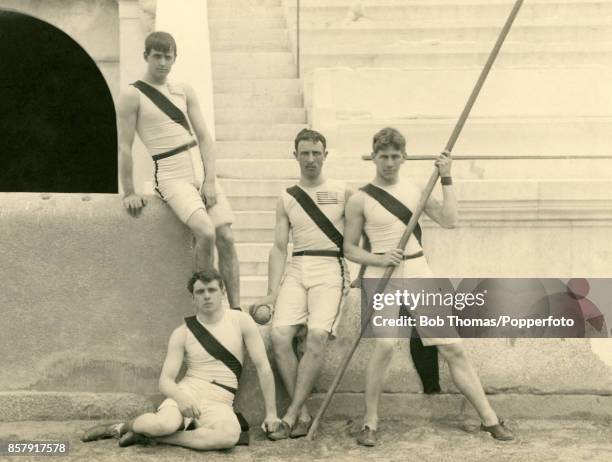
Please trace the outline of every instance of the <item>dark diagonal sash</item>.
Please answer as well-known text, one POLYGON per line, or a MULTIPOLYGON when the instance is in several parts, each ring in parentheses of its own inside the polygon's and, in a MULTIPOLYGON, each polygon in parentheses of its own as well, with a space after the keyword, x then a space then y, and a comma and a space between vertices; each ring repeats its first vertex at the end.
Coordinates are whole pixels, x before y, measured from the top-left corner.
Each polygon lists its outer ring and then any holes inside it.
POLYGON ((192 134, 191 128, 186 116, 180 108, 179 108, 170 100, 166 96, 156 89, 142 80, 139 80, 131 84, 149 98, 153 104, 157 107, 172 120, 185 128, 189 134, 192 134))
MULTIPOLYGON (((440 392, 438 357, 438 351, 436 346, 424 346, 417 330, 413 328, 413 337, 410 342, 410 351, 412 359, 423 386, 424 392, 428 394, 440 392)), ((404 223, 407 224, 412 216, 411 210, 393 196, 384 190, 371 184, 367 184, 360 189, 374 199, 388 211, 404 223)), ((418 222, 413 233, 421 245, 422 232, 418 222)), ((362 276, 365 269, 365 264, 359 274, 362 276)))
POLYGON ((328 238, 342 251, 343 245, 343 236, 325 214, 320 209, 308 194, 303 189, 296 185, 294 185, 286 190, 300 205, 306 213, 328 238))
MULTIPOLYGON (((368 184, 360 188, 360 189, 374 199, 388 211, 400 220, 406 225, 407 225, 410 220, 412 213, 410 209, 392 195, 380 188, 372 184, 368 184)), ((422 231, 418 222, 414 230, 414 235, 421 246, 422 231)))
POLYGON ((197 319, 195 316, 185 318, 186 325, 201 345, 211 356, 225 364, 235 375, 237 380, 239 380, 242 372, 242 365, 239 360, 216 339, 197 319))

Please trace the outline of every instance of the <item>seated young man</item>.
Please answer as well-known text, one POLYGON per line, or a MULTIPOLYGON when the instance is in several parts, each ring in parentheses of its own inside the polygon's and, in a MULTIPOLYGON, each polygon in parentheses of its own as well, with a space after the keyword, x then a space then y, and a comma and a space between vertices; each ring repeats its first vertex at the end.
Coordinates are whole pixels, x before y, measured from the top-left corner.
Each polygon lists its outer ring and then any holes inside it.
POLYGON ((266 414, 264 426, 273 432, 279 421, 276 410, 274 377, 267 358, 265 347, 257 326, 249 315, 240 311, 222 308, 224 289, 221 275, 213 268, 193 274, 188 284, 195 305, 196 315, 185 319, 185 323, 176 328, 170 336, 168 350, 159 381, 160 392, 167 397, 155 413, 143 414, 130 421, 96 426, 86 431, 82 438, 84 442, 113 437, 119 438, 119 446, 123 447, 153 439, 158 442, 202 450, 211 450, 231 448, 239 441, 242 427, 232 407, 245 355, 245 346, 256 368, 265 404, 266 414), (176 378, 184 361, 187 369, 184 378, 177 383, 176 378))

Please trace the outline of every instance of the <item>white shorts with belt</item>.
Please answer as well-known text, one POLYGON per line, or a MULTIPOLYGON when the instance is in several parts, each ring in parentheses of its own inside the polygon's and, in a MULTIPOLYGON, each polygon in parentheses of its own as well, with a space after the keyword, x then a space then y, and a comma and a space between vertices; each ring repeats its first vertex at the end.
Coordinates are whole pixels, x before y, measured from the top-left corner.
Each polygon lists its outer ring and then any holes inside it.
MULTIPOLYGON (((233 406, 233 401, 234 395, 230 392, 214 384, 206 382, 195 383, 195 381, 185 380, 178 383, 179 389, 189 395, 197 404, 201 413, 199 418, 194 420, 196 427, 201 427, 214 428, 217 426, 236 426, 238 431, 240 431, 240 424, 234 411, 233 406)), ((176 401, 170 398, 167 398, 159 405, 158 410, 169 407, 174 407, 178 409, 178 405, 176 401)), ((184 418, 185 429, 187 428, 191 419, 184 418)))
POLYGON ((207 209, 201 196, 201 190, 204 178, 204 174, 198 146, 172 156, 154 161, 155 167, 154 178, 156 192, 170 207, 182 222, 186 223, 194 212, 201 209, 208 214, 216 227, 227 224, 231 224, 235 219, 228 201, 218 181, 215 180, 216 198, 218 203, 207 209))
POLYGON ((348 271, 346 264, 342 258, 321 256, 294 256, 287 266, 276 303, 272 323, 272 327, 306 325, 310 329, 319 329, 324 330, 334 336, 340 319, 341 311, 341 303, 344 287, 348 287, 348 271))
MULTIPOLYGON (((422 256, 417 258, 405 260, 396 267, 386 288, 384 293, 391 293, 397 290, 405 290, 409 284, 409 279, 422 278, 435 278, 429 266, 425 257, 422 256)), ((416 326, 417 330, 422 341, 425 346, 453 344, 461 341, 455 329, 447 327, 426 327, 416 326)), ((387 267, 368 266, 364 274, 364 279, 381 279, 387 267)), ((386 326, 377 328, 373 325, 372 332, 375 337, 397 338, 401 337, 399 334, 393 335, 391 327, 386 326)), ((396 318, 400 315, 400 305, 386 305, 384 309, 385 311, 385 317, 396 318)), ((431 315, 431 307, 417 307, 411 313, 417 316, 422 314, 431 315)), ((405 327, 398 327, 395 329, 402 329, 405 327)))

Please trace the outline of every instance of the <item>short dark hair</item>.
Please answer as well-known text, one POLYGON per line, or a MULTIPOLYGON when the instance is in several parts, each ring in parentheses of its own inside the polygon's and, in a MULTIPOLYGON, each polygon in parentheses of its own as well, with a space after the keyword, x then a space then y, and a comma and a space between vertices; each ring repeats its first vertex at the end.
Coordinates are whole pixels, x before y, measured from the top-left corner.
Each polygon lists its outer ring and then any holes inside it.
POLYGON ((222 278, 220 273, 214 268, 210 268, 198 272, 194 272, 188 282, 187 287, 190 293, 193 294, 194 286, 197 281, 201 281, 203 283, 209 283, 215 280, 218 281, 219 286, 221 290, 224 290, 224 286, 222 278))
POLYGON ((145 42, 145 55, 148 55, 152 49, 154 49, 163 52, 169 52, 173 50, 176 57, 177 53, 177 48, 175 40, 172 35, 166 32, 160 31, 156 31, 151 33, 146 37, 145 42))
POLYGON ((379 150, 390 148, 396 149, 403 153, 405 152, 406 144, 405 137, 396 129, 389 126, 378 131, 374 136, 372 146, 373 153, 375 153, 379 150))
POLYGON ((311 141, 315 143, 320 141, 322 144, 325 151, 326 147, 326 140, 324 136, 320 133, 314 130, 306 129, 302 129, 297 135, 294 141, 294 147, 296 154, 298 150, 298 145, 300 141, 311 141))

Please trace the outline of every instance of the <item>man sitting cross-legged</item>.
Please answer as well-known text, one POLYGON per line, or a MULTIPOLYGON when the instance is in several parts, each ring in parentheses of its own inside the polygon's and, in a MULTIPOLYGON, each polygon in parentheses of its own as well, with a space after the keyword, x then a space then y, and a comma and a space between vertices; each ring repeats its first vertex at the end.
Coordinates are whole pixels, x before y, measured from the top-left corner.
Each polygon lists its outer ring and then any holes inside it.
POLYGON ((196 316, 186 318, 184 323, 173 331, 170 337, 167 354, 160 377, 159 386, 161 393, 167 397, 161 404, 156 412, 141 415, 131 421, 115 424, 100 425, 87 430, 81 439, 86 442, 104 438, 119 437, 119 446, 127 446, 137 443, 143 443, 153 438, 158 442, 202 450, 224 449, 234 447, 240 438, 241 426, 232 406, 243 364, 245 346, 256 368, 263 394, 266 412, 264 426, 271 431, 276 429, 279 421, 276 412, 274 377, 268 361, 263 341, 256 325, 249 315, 240 311, 226 309, 221 305, 224 290, 221 276, 214 268, 194 273, 188 284, 196 310, 196 316), (175 382, 183 361, 186 365, 185 377, 179 382, 175 382), (192 431, 183 431, 191 428, 196 428, 192 431))

